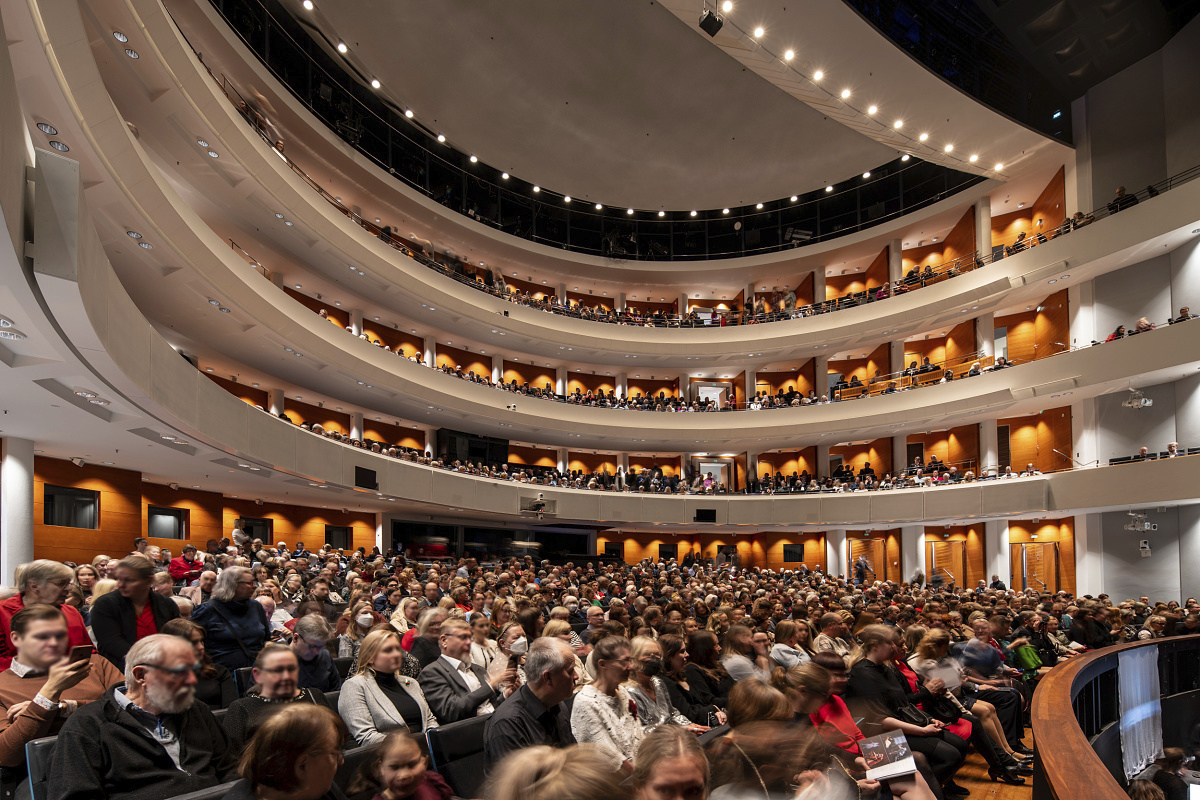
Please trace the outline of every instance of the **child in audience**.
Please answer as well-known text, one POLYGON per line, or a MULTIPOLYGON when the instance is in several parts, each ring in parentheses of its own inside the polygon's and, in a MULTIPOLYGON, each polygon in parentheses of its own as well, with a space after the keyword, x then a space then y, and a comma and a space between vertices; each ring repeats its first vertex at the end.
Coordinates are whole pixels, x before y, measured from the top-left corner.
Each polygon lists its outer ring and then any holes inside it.
POLYGON ((352 798, 361 795, 365 797, 367 792, 374 792, 374 800, 449 800, 452 796, 452 790, 440 774, 427 770, 427 759, 413 737, 407 733, 393 733, 388 736, 380 746, 377 756, 365 766, 364 771, 351 785, 349 794, 352 798))

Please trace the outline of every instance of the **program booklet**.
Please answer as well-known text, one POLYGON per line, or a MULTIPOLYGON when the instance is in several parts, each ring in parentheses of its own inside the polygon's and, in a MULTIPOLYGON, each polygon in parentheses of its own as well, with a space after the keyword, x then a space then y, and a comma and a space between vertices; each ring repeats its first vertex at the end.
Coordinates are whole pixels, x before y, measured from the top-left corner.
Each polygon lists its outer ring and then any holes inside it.
POLYGON ((866 773, 867 779, 882 780, 915 773, 917 769, 912 752, 904 734, 898 730, 859 740, 858 744, 868 768, 866 773))

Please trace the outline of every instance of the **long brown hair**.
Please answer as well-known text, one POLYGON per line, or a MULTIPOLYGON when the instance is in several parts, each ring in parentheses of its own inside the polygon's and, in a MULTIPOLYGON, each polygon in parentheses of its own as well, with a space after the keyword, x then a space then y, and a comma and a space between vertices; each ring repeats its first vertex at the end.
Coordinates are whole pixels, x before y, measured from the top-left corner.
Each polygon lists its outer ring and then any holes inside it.
POLYGON ((717 638, 715 633, 709 630, 696 630, 688 638, 689 661, 698 667, 712 683, 716 684, 729 675, 717 659, 716 649, 717 645, 717 638))

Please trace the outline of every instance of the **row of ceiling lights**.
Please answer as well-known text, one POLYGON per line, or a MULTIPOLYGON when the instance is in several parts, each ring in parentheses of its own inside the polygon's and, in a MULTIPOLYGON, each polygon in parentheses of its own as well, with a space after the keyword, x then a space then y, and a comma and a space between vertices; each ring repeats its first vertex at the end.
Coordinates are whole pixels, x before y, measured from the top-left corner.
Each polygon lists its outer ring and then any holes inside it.
POLYGON ((0 339, 4 339, 14 341, 20 341, 25 339, 27 336, 15 328, 15 323, 10 319, 4 316, 0 316, 0 339))

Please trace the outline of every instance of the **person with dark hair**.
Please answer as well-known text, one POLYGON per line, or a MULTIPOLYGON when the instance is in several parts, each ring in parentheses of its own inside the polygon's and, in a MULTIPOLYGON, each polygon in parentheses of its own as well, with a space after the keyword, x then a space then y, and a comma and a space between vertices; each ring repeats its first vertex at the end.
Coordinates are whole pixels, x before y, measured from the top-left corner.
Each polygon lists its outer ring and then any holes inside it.
POLYGON ((61 610, 50 605, 34 604, 19 610, 10 620, 11 638, 16 651, 9 668, 0 673, 0 767, 17 768, 25 763, 25 744, 32 740, 56 734, 69 716, 80 706, 102 697, 107 687, 123 680, 120 672, 109 662, 93 652, 89 658, 72 661, 65 659, 70 647, 67 622, 61 610))
POLYGON ((717 637, 712 631, 698 630, 690 635, 687 641, 688 661, 683 668, 683 674, 697 703, 701 705, 712 705, 722 709, 727 705, 729 693, 733 687, 735 682, 719 661, 721 649, 717 642, 717 637))
POLYGON ((178 618, 169 621, 163 625, 161 633, 186 639, 192 645, 201 668, 197 673, 196 698, 213 708, 226 708, 237 699, 237 689, 231 673, 225 667, 213 663, 205 648, 206 631, 203 627, 187 619, 178 618))
POLYGON ((635 791, 635 800, 662 800, 666 798, 679 798, 683 800, 704 800, 708 793, 710 776, 708 760, 696 736, 683 727, 663 725, 646 734, 638 753, 631 777, 635 791))
POLYGON ((238 770, 242 778, 224 795, 223 800, 343 800, 346 796, 332 782, 343 761, 343 749, 349 736, 345 724, 334 712, 322 705, 295 705, 281 709, 261 726, 242 754, 238 770))
POLYGON ((595 682, 587 685, 576 694, 571 716, 571 730, 577 742, 597 744, 611 760, 614 767, 630 772, 644 732, 636 712, 636 704, 622 685, 629 677, 632 667, 630 640, 621 636, 608 636, 599 641, 593 653, 597 671, 595 682))
POLYGON ((179 607, 170 599, 152 591, 153 565, 147 558, 134 554, 119 561, 115 570, 116 590, 102 596, 94 601, 90 617, 99 652, 120 669, 124 669, 125 655, 136 641, 158 632, 170 620, 179 617, 179 607))
POLYGON ((1189 793, 1188 784, 1181 776, 1185 761, 1185 754, 1182 748, 1175 747, 1168 747, 1163 749, 1162 753, 1153 763, 1137 776, 1140 779, 1150 781, 1161 790, 1165 800, 1187 800, 1189 793))
POLYGON ((314 688, 326 693, 337 690, 341 684, 341 679, 327 646, 332 634, 332 630, 328 622, 319 614, 310 614, 296 621, 291 646, 298 659, 300 671, 298 681, 299 688, 314 688))
POLYGON ((389 734, 378 748, 374 757, 350 785, 348 792, 352 797, 364 797, 373 791, 375 800, 450 800, 454 794, 442 775, 427 769, 427 758, 413 737, 405 733, 389 734))

